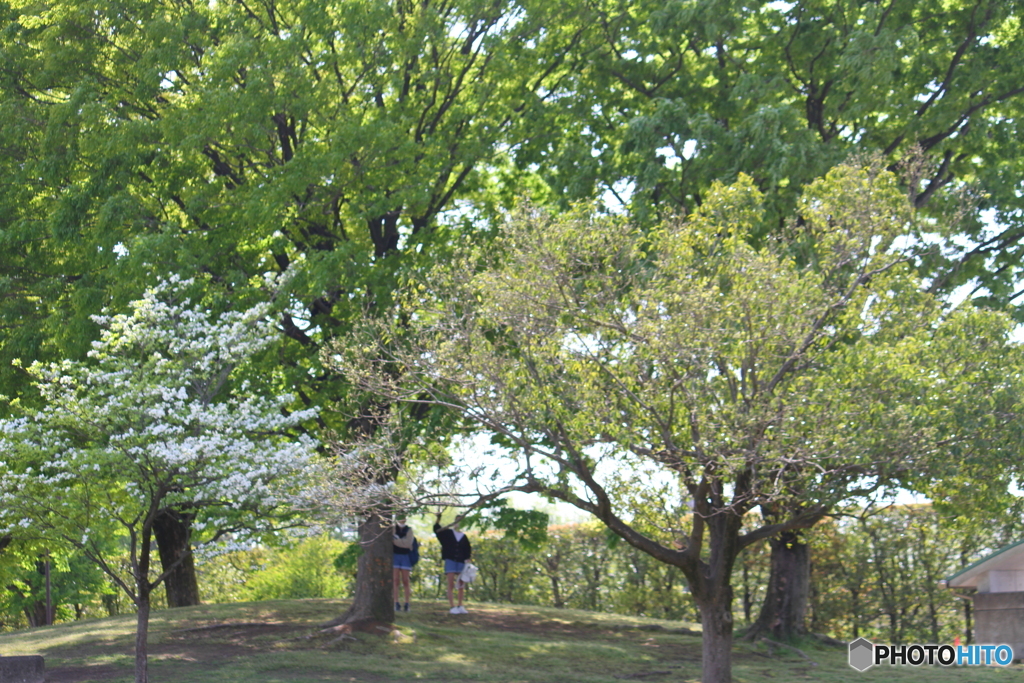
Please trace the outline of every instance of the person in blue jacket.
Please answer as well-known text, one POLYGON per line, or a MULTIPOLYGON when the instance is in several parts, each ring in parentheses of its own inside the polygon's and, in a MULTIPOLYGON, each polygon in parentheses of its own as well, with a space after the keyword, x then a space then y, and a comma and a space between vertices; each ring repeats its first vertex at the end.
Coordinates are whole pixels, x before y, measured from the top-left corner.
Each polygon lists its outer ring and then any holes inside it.
POLYGON ((440 523, 442 514, 439 512, 433 527, 436 537, 441 544, 444 569, 447 580, 447 593, 451 614, 465 614, 469 612, 463 607, 464 583, 458 579, 472 553, 471 544, 466 534, 460 531, 458 522, 453 523, 449 528, 443 528, 440 523), (454 598, 456 581, 458 581, 457 592, 457 605, 454 598))

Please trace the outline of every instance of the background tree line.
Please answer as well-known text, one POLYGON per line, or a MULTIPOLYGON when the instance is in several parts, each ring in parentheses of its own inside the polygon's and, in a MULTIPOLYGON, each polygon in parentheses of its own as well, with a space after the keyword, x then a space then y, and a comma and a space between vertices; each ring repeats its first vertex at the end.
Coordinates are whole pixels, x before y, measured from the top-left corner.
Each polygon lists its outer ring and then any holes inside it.
MULTIPOLYGON (((862 636, 888 642, 952 642, 954 636, 971 643, 973 624, 970 605, 938 583, 987 553, 1015 540, 1018 526, 948 518, 930 505, 894 505, 880 510, 849 510, 841 516, 827 519, 808 532, 812 545, 808 631, 846 641, 862 636)), ((607 530, 596 524, 575 524, 550 527, 548 540, 535 552, 511 541, 485 536, 474 544, 482 570, 480 583, 472 586, 472 599, 601 611, 700 623, 700 617, 680 571, 609 537, 607 530)), ((756 623, 770 572, 770 551, 766 542, 743 551, 733 575, 737 593, 737 628, 741 630, 756 623)))

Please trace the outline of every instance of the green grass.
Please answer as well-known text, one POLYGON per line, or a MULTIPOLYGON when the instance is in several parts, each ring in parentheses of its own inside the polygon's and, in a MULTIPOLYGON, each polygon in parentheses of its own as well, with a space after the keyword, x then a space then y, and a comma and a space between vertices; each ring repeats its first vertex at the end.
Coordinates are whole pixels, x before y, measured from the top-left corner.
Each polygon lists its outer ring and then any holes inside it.
MULTIPOLYGON (((356 631, 354 640, 321 633, 318 625, 345 610, 344 601, 304 600, 202 606, 154 613, 150 633, 150 678, 154 681, 201 681, 205 683, 308 683, 326 681, 397 682, 401 681, 507 683, 617 683, 623 681, 700 681, 700 638, 678 631, 689 624, 578 611, 506 605, 470 604, 470 615, 452 617, 439 602, 413 602, 413 612, 397 616, 398 633, 375 635, 356 631)), ((44 654, 49 682, 131 682, 133 667, 134 617, 129 615, 17 632, 0 636, 0 655, 44 654)), ((770 681, 818 681, 826 683, 924 683, 934 681, 1000 681, 1021 676, 1020 664, 1008 668, 876 667, 860 674, 846 665, 846 651, 807 643, 800 646, 811 662, 790 650, 767 651, 766 646, 737 642, 732 658, 735 683, 770 681)))

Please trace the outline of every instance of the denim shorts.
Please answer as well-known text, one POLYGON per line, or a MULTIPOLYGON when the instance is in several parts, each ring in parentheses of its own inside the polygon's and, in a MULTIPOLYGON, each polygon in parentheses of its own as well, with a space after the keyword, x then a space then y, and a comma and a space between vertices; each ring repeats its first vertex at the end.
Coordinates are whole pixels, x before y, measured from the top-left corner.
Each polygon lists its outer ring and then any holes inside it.
POLYGON ((411 570, 412 568, 411 558, 409 554, 401 554, 395 553, 393 556, 393 567, 397 569, 402 569, 411 570))
POLYGON ((454 573, 461 574, 465 566, 465 562, 459 562, 451 560, 444 560, 445 566, 445 574, 454 573))

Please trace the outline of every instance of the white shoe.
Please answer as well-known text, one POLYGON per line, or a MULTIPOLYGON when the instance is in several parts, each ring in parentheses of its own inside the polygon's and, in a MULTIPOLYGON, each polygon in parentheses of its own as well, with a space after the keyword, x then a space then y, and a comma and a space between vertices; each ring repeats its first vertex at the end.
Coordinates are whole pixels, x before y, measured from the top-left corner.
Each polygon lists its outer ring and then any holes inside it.
POLYGON ((461 614, 460 607, 452 607, 449 611, 449 613, 454 615, 457 614, 461 614))
POLYGON ((461 605, 455 608, 459 610, 458 614, 468 614, 468 610, 463 606, 462 607, 461 605))

